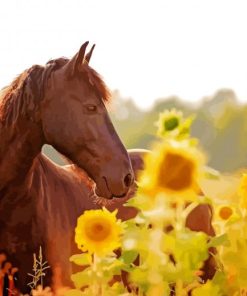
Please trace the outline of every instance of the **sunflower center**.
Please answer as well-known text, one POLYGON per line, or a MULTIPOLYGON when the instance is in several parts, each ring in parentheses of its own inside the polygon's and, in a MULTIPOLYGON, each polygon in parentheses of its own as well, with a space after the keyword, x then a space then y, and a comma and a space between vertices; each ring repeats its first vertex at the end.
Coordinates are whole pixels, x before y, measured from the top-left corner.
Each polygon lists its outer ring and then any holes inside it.
POLYGON ((111 231, 111 229, 110 224, 106 221, 96 221, 92 223, 90 224, 92 225, 87 226, 85 230, 88 238, 94 241, 101 241, 108 237, 111 231))
POLYGON ((179 123, 179 121, 177 117, 172 117, 170 118, 166 120, 165 119, 164 126, 166 131, 170 131, 176 129, 174 128, 178 127, 179 123))
POLYGON ((193 178, 194 166, 193 162, 189 159, 183 156, 173 152, 169 152, 164 158, 160 167, 161 167, 158 176, 158 186, 159 186, 173 190, 182 190, 188 188, 192 186, 193 178))
POLYGON ((225 206, 221 208, 219 212, 219 216, 224 220, 225 220, 229 219, 232 214, 233 214, 233 210, 229 207, 227 206, 225 206))

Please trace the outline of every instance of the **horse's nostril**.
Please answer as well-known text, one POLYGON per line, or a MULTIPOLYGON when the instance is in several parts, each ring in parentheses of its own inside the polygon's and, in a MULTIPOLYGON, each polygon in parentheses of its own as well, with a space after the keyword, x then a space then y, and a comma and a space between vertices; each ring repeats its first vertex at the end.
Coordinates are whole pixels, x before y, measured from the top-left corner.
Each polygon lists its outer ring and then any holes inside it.
POLYGON ((124 179, 124 183, 126 187, 130 187, 132 185, 133 179, 131 174, 127 174, 124 179))

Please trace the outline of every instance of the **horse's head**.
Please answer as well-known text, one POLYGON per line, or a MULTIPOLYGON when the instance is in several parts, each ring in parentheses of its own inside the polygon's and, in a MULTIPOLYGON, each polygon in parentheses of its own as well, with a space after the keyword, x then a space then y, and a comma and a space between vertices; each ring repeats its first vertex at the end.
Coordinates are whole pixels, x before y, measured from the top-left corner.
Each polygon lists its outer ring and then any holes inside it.
POLYGON ((84 169, 97 185, 96 190, 97 194, 106 198, 119 197, 124 197, 127 193, 134 179, 131 164, 127 153, 115 130, 109 117, 104 103, 109 99, 109 93, 105 85, 99 76, 88 64, 94 47, 85 56, 85 53, 88 42, 85 42, 77 53, 71 60, 61 59, 62 64, 58 69, 52 72, 48 84, 42 104, 42 112, 41 117, 45 141, 67 157, 80 167, 84 169))

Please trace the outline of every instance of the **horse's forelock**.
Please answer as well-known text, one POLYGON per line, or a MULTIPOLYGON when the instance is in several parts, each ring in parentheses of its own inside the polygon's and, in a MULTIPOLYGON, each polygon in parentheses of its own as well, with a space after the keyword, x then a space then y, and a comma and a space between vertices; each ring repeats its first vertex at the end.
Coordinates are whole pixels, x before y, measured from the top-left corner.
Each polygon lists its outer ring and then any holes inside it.
POLYGON ((111 97, 111 93, 109 89, 106 85, 101 76, 92 68, 87 64, 84 64, 82 68, 82 72, 83 74, 86 78, 87 83, 92 87, 93 87, 96 92, 103 102, 108 103, 110 102, 111 97))
MULTIPOLYGON (((110 102, 111 97, 111 93, 109 89, 102 78, 99 73, 98 73, 86 63, 83 63, 81 69, 80 73, 85 82, 89 85, 88 86, 94 89, 99 97, 101 98, 103 102, 107 103, 110 102)), ((51 60, 46 64, 49 65, 49 64, 53 65, 53 69, 56 70, 64 66, 70 60, 68 59, 63 57, 57 59, 51 60)))

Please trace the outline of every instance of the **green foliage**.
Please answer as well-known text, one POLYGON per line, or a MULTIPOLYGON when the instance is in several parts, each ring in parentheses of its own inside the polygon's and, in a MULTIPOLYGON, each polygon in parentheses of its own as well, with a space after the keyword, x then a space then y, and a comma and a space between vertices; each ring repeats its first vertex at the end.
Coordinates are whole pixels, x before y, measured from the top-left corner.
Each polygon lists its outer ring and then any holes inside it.
POLYGON ((121 254, 121 258, 125 264, 130 264, 134 262, 136 260, 138 256, 138 252, 133 250, 128 251, 123 252, 122 256, 121 254))
POLYGON ((227 237, 227 235, 225 232, 224 234, 217 236, 211 238, 209 243, 208 246, 211 247, 217 247, 223 245, 229 245, 229 241, 227 237))
POLYGON ((202 267, 203 263, 208 257, 207 234, 200 232, 194 232, 187 229, 183 229, 177 233, 173 232, 169 234, 164 236, 163 247, 167 253, 172 254, 174 259, 176 263, 175 275, 173 280, 176 281, 178 277, 184 282, 192 282, 195 278, 195 271, 200 269, 202 267))
POLYGON ((215 285, 210 281, 207 282, 207 283, 197 288, 192 291, 192 296, 219 296, 223 295, 221 291, 219 286, 215 285))
POLYGON ((76 254, 70 257, 70 261, 76 264, 77 265, 81 266, 90 265, 92 262, 92 258, 90 254, 86 253, 81 253, 83 254, 76 254))

